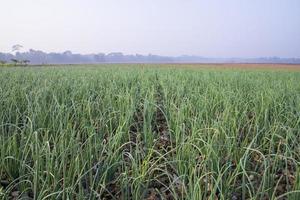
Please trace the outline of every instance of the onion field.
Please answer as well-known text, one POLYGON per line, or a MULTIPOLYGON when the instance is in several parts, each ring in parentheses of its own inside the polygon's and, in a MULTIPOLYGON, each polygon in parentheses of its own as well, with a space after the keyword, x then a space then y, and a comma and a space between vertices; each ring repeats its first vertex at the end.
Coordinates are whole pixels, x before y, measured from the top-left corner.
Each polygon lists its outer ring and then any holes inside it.
POLYGON ((0 199, 96 199, 173 200, 228 199, 232 200, 247 199, 300 199, 300 71, 248 69, 195 68, 128 65, 114 65, 97 66, 15 67, 0 68, 0 199))

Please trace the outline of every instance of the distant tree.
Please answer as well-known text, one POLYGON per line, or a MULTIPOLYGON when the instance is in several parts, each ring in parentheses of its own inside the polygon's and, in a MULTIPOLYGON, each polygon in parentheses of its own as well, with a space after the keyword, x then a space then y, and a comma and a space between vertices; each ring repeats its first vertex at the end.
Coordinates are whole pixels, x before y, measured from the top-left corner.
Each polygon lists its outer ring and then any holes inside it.
POLYGON ((3 65, 7 64, 6 63, 6 61, 2 60, 0 60, 0 64, 3 65))
POLYGON ((15 67, 18 63, 19 65, 19 60, 15 59, 11 59, 11 61, 14 63, 15 67))
POLYGON ((105 54, 101 53, 94 55, 94 61, 98 63, 99 62, 104 62, 105 60, 105 54))
POLYGON ((30 60, 22 60, 22 64, 23 62, 26 67, 30 62, 30 60))
POLYGON ((23 48, 23 46, 18 44, 12 46, 12 50, 13 52, 18 51, 22 48, 23 48))
POLYGON ((70 55, 68 56, 72 55, 72 52, 70 50, 66 50, 68 51, 63 52, 63 55, 70 55))

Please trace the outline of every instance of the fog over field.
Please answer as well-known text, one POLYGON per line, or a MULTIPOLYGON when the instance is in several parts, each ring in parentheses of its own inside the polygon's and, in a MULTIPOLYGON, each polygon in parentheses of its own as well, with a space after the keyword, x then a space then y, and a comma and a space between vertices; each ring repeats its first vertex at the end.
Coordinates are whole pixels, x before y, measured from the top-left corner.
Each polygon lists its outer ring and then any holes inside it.
POLYGON ((209 1, 199 0, 184 1, 180 0, 154 0, 150 1, 144 0, 87 0, 53 0, 49 1, 23 0, 2 0, 0 16, 1 21, 0 44, 0 52, 11 53, 11 46, 17 44, 24 46, 22 52, 31 49, 58 53, 70 50, 76 54, 92 54, 120 52, 126 55, 132 55, 139 54, 146 55, 150 54, 171 57, 186 55, 210 58, 254 58, 267 57, 300 58, 300 0, 253 0, 249 1, 231 0, 224 1, 214 0, 209 1))
POLYGON ((0 53, 0 60, 6 61, 17 60, 22 61, 26 60, 30 62, 30 64, 39 64, 37 65, 46 64, 87 64, 110 63, 277 63, 296 64, 300 64, 300 58, 289 58, 271 57, 249 58, 218 58, 195 56, 190 56, 186 55, 178 56, 166 56, 154 55, 150 54, 146 55, 137 54, 131 55, 126 55, 120 52, 110 53, 106 54, 102 53, 92 54, 77 54, 70 51, 66 51, 62 53, 46 53, 42 51, 30 49, 28 52, 16 52, 16 54, 8 53, 0 53))

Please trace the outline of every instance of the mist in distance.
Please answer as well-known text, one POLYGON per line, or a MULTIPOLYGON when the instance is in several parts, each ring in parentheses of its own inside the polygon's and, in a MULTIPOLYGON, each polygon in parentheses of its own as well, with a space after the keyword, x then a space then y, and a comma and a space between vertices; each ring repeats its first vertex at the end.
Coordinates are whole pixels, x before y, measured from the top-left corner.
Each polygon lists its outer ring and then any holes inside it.
POLYGON ((123 55, 139 56, 138 55, 150 56, 154 59, 169 61, 177 61, 184 56, 190 60, 202 58, 215 58, 220 59, 243 58, 248 59, 265 57, 275 59, 275 56, 285 58, 300 58, 300 0, 256 0, 248 1, 232 0, 224 1, 214 0, 210 1, 198 0, 166 0, 162 1, 156 0, 124 0, 120 1, 114 0, 107 1, 101 0, 53 0, 49 1, 43 0, 2 0, 1 5, 2 9, 0 13, 1 20, 0 43, 0 52, 7 52, 2 57, 18 56, 10 52, 13 44, 20 44, 25 47, 19 52, 27 52, 20 56, 30 55, 29 49, 40 49, 51 58, 50 52, 63 52, 70 49, 78 59, 79 54, 84 54, 83 60, 92 55, 97 57, 102 56, 109 58, 109 52, 122 52, 123 58, 131 60, 123 55), (159 55, 157 58, 152 55, 159 55))

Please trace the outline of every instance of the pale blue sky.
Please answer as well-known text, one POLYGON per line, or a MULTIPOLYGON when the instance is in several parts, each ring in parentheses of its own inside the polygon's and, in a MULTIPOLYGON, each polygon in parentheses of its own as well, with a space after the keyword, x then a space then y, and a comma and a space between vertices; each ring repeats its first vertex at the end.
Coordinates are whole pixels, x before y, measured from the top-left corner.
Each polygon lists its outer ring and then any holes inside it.
POLYGON ((71 50, 78 53, 121 52, 128 54, 140 53, 144 55, 148 53, 173 56, 185 54, 214 57, 254 57, 267 56, 300 57, 300 0, 0 0, 1 9, 0 14, 0 51, 8 52, 13 44, 21 44, 27 48, 39 49, 47 52, 54 51, 61 52, 65 50, 71 50))

